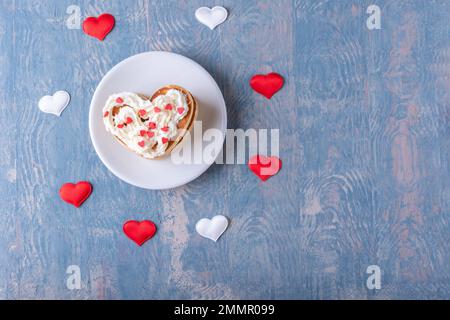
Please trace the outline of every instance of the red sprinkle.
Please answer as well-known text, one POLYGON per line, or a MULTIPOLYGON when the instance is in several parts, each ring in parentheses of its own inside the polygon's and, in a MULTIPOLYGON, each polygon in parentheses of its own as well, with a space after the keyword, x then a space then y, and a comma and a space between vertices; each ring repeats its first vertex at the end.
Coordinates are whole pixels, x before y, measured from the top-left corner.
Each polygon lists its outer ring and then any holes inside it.
POLYGON ((180 108, 177 108, 178 113, 181 114, 183 113, 185 109, 182 107, 178 107, 180 108))
POLYGON ((168 132, 169 128, 169 127, 166 126, 166 127, 161 128, 162 131, 167 132, 168 132))
POLYGON ((141 117, 145 116, 147 112, 145 111, 147 110, 142 109, 141 110, 140 109, 138 113, 141 117))
POLYGON ((156 123, 152 122, 149 122, 148 127, 151 129, 155 129, 156 127, 156 123))
POLYGON ((104 117, 106 117, 110 114, 109 113, 107 110, 104 114, 104 117))
POLYGON ((147 130, 147 134, 149 138, 152 138, 154 136, 154 132, 148 131, 147 130))
POLYGON ((131 117, 127 117, 126 119, 126 123, 129 124, 133 122, 133 119, 131 117))
POLYGON ((168 142, 168 138, 163 137, 162 139, 162 143, 164 144, 168 142))
POLYGON ((120 104, 124 102, 124 100, 120 97, 119 97, 115 100, 117 101, 115 102, 120 104))
POLYGON ((124 127, 124 125, 123 124, 119 124, 116 126, 120 129, 124 127))
POLYGON ((144 147, 145 145, 145 141, 141 141, 139 143, 138 141, 138 145, 141 147, 144 147))
POLYGON ((162 110, 160 108, 156 107, 154 107, 154 111, 157 113, 158 113, 162 110))
POLYGON ((145 130, 140 130, 140 136, 142 136, 142 137, 147 134, 147 131, 145 130))
POLYGON ((167 104, 165 107, 166 110, 172 110, 173 108, 174 107, 170 104, 167 104))

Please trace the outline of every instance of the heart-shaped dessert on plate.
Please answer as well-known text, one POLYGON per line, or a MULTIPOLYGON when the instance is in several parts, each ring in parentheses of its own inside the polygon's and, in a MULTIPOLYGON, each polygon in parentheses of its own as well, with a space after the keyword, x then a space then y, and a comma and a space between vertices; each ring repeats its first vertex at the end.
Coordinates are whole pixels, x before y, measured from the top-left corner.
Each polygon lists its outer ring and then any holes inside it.
POLYGON ((197 115, 198 110, 196 101, 189 91, 179 86, 173 85, 168 85, 158 90, 150 97, 140 94, 129 92, 123 92, 111 95, 107 100, 103 110, 103 118, 106 129, 124 146, 147 159, 155 159, 169 154, 182 140, 185 135, 192 127, 197 115))

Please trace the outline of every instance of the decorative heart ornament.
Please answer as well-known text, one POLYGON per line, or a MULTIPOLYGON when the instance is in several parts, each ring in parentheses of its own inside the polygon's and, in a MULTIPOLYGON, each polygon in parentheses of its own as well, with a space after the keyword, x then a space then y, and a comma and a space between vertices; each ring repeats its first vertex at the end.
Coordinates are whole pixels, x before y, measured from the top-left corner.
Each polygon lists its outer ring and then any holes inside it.
POLYGON ((179 86, 169 85, 159 89, 151 98, 143 95, 130 92, 123 92, 111 95, 107 100, 102 111, 103 120, 106 130, 112 134, 120 143, 130 150, 147 159, 153 159, 167 155, 179 144, 185 135, 193 126, 197 113, 197 103, 189 91, 179 86))
POLYGON ((131 220, 126 222, 123 226, 123 230, 127 237, 134 241, 137 245, 141 246, 147 241, 151 239, 155 234, 157 230, 155 224, 151 221, 148 220, 138 221, 131 220))
POLYGON ((265 96, 266 98, 271 99, 272 96, 281 89, 284 83, 283 77, 277 73, 270 73, 266 75, 259 74, 254 76, 250 79, 250 85, 253 90, 265 96))
POLYGON ((115 22, 115 18, 111 14, 105 13, 98 17, 89 17, 84 20, 82 26, 83 31, 87 34, 100 40, 103 41, 107 34, 114 28, 115 22))
POLYGON ((52 96, 48 95, 41 97, 38 103, 38 106, 40 110, 46 113, 53 114, 59 117, 65 108, 66 108, 70 101, 70 95, 65 91, 56 91, 52 96))
POLYGON ((228 14, 227 10, 223 7, 219 6, 216 6, 211 9, 207 7, 201 7, 196 10, 195 15, 196 19, 201 23, 205 25, 212 30, 217 26, 223 23, 227 18, 228 14))
POLYGON ((92 185, 86 181, 82 181, 75 184, 71 183, 66 183, 61 187, 59 192, 61 197, 64 201, 73 205, 78 208, 88 198, 92 192, 92 185))
POLYGON ((204 218, 198 221, 195 227, 197 232, 203 237, 210 239, 216 242, 228 227, 228 220, 225 216, 221 215, 215 215, 212 219, 204 218))
POLYGON ((282 163, 280 159, 274 156, 270 157, 260 156, 262 155, 256 155, 250 159, 248 166, 253 173, 258 176, 261 180, 265 181, 271 177, 278 173, 282 166, 282 163))

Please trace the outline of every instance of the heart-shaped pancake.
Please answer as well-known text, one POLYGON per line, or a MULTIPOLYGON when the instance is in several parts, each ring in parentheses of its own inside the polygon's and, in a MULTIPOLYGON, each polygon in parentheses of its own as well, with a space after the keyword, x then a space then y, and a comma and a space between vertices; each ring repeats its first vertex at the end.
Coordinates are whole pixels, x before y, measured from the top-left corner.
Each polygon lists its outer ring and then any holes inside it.
POLYGON ((189 91, 176 85, 168 85, 158 90, 150 98, 144 95, 130 92, 124 92, 112 95, 108 98, 103 110, 103 118, 106 130, 112 134, 120 142, 129 149, 148 159, 153 159, 168 155, 183 138, 187 131, 191 129, 197 114, 197 105, 195 99, 189 91))
POLYGON ((123 226, 123 230, 127 237, 133 241, 141 247, 145 242, 149 240, 155 235, 156 231, 156 226, 152 221, 148 220, 138 221, 131 220, 126 222, 123 226))

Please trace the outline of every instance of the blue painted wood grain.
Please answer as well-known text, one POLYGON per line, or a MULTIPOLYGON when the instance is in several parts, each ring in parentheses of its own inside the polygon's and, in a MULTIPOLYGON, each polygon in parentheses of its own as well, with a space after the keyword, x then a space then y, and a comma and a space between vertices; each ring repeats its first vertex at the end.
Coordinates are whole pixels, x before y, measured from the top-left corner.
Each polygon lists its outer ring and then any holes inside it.
POLYGON ((449 164, 450 46, 450 1, 343 0, 247 1, 47 1, 16 1, 0 2, 0 125, 2 129, 0 159, 0 298, 116 299, 207 298, 323 299, 450 298, 450 169, 449 164), (88 108, 94 89, 104 74, 114 65, 130 55, 149 50, 167 50, 191 57, 209 70, 219 84, 227 103, 230 128, 280 128, 282 171, 266 183, 259 182, 244 165, 213 166, 197 180, 185 186, 167 191, 149 191, 135 188, 117 179, 102 165, 91 144, 88 129, 88 108), (103 43, 65 26, 67 6, 79 4, 83 17, 109 12, 116 16, 116 27, 103 43), (250 75, 274 70, 286 77, 285 88, 270 101, 253 93, 247 84, 250 75), (157 236, 140 249, 125 237, 120 230, 125 220, 146 218, 156 221, 159 230, 157 236), (65 182, 85 179, 92 181, 95 192, 78 211, 58 199, 58 188, 65 182), (231 218, 231 227, 217 244, 199 237, 194 230, 197 219, 221 213, 231 218), (73 100, 60 118, 38 112, 37 102, 41 96, 62 89, 69 91, 73 100), (203 5, 224 5, 230 12, 228 20, 213 32, 195 21, 194 10, 203 5), (366 289, 366 266, 378 264, 382 271, 382 289, 374 291, 366 289), (376 3, 381 9, 382 29, 370 31, 366 26, 366 7, 376 3), (80 265, 83 288, 71 291, 66 286, 68 265, 80 265))

